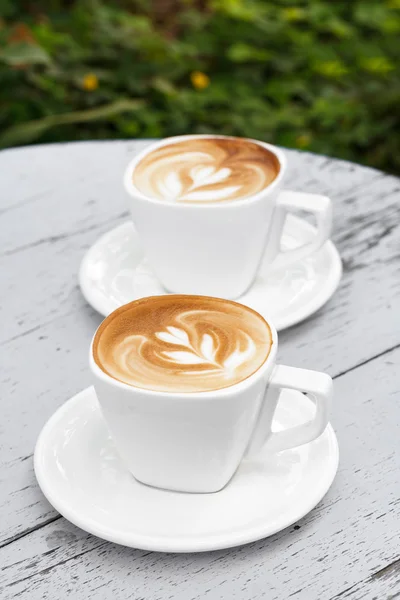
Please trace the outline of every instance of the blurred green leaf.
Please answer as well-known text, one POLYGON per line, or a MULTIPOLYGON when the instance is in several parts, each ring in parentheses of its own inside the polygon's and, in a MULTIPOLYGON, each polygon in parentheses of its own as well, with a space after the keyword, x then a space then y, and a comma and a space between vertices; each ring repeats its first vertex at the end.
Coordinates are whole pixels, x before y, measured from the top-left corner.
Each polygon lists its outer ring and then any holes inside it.
POLYGON ((370 2, 360 1, 355 3, 354 8, 354 18, 356 22, 372 29, 375 28, 380 28, 390 14, 388 9, 383 2, 378 2, 371 0, 370 2))
POLYGON ((152 78, 152 87, 156 90, 167 96, 175 96, 178 92, 175 86, 171 82, 164 78, 160 76, 152 78))
POLYGON ((0 16, 3 17, 12 17, 17 11, 15 4, 12 0, 2 0, 0 4, 0 16))
POLYGON ((44 49, 37 45, 31 44, 24 42, 10 44, 0 51, 0 61, 1 61, 11 66, 27 65, 46 64, 50 63, 50 57, 44 49))
POLYGON ((237 42, 228 48, 227 53, 227 57, 234 62, 242 63, 249 61, 259 61, 263 62, 269 60, 271 56, 270 52, 264 49, 257 48, 241 42, 237 42))
POLYGON ((108 119, 115 115, 125 112, 137 111, 142 104, 139 100, 122 99, 108 105, 88 110, 49 116, 39 120, 33 121, 12 127, 5 131, 0 137, 0 147, 30 142, 36 139, 50 128, 62 125, 70 124, 85 123, 101 120, 108 119))

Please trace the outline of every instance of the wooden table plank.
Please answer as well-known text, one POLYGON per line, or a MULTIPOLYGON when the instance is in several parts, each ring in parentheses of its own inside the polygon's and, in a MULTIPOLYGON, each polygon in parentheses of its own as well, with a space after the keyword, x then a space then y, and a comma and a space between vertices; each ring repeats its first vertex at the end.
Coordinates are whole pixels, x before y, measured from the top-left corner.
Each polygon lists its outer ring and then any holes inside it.
MULTIPOLYGON (((128 160, 145 142, 93 142, 24 148, 0 153, 1 227, 0 262, 3 322, 0 335, 2 419, 1 430, 0 477, 2 484, 0 503, 0 547, 5 544, 2 556, 11 557, 25 546, 29 554, 31 544, 42 552, 46 537, 60 541, 60 529, 67 532, 67 540, 53 553, 57 559, 65 551, 73 562, 77 553, 89 551, 88 560, 97 555, 92 545, 100 541, 83 534, 63 521, 57 520, 57 515, 39 493, 33 474, 31 456, 35 440, 44 422, 64 400, 90 383, 87 365, 87 348, 100 317, 85 304, 77 286, 77 270, 84 252, 99 235, 127 218, 121 175, 128 160)), ((287 187, 328 194, 335 202, 335 240, 344 259, 345 273, 340 289, 328 305, 311 319, 280 335, 280 360, 297 365, 326 370, 335 376, 348 371, 369 373, 371 393, 375 394, 373 370, 386 353, 400 344, 400 321, 398 317, 400 278, 400 208, 398 179, 353 164, 288 150, 290 171, 287 187)), ((255 546, 254 559, 268 547, 279 555, 282 547, 276 540, 286 539, 286 533, 255 546)), ((233 576, 240 561, 227 552, 225 576, 231 566, 233 576)), ((116 562, 132 555, 132 551, 119 550, 113 557, 116 562)), ((319 529, 312 535, 311 548, 320 548, 319 529)), ((98 552, 109 560, 109 544, 101 543, 98 552)), ((369 582, 368 573, 351 584, 365 586, 369 582)), ((300 568, 287 565, 286 572, 291 580, 300 568)), ((251 550, 234 550, 234 556, 254 556, 251 550)), ((141 569, 147 570, 149 559, 139 553, 141 569)), ((385 569, 394 555, 381 560, 376 568, 385 569)), ((375 418, 368 422, 364 413, 360 417, 368 431, 375 418)), ((336 428, 347 426, 346 411, 336 428)), ((246 592, 238 589, 233 597, 246 598, 246 592)), ((305 569, 314 578, 315 569, 306 564, 305 569)), ((379 414, 379 399, 377 395, 374 401, 375 411, 379 414)), ((374 471, 370 485, 377 485, 374 471)), ((183 583, 177 597, 183 598, 183 583)), ((351 506, 351 498, 345 498, 346 506, 351 506)), ((164 556, 162 565, 170 564, 164 556)), ((372 501, 367 493, 365 503, 372 501)), ((188 564, 183 559, 181 570, 188 564)))
POLYGON ((384 355, 337 378, 333 419, 341 451, 340 467, 334 484, 322 502, 298 524, 266 540, 226 551, 186 555, 167 555, 129 549, 105 542, 80 530, 61 518, 0 550, 4 594, 23 599, 64 598, 69 593, 74 597, 155 600, 169 598, 176 600, 224 599, 257 600, 280 600, 294 596, 299 600, 327 600, 345 597, 354 600, 386 599, 397 590, 396 561, 400 560, 398 536, 398 508, 399 504, 398 463, 393 442, 400 439, 399 403, 400 399, 400 348, 384 355))
MULTIPOLYGON (((42 424, 64 400, 90 383, 87 368, 87 346, 101 318, 85 304, 78 287, 76 273, 85 250, 102 233, 123 219, 126 198, 120 184, 120 174, 126 161, 141 143, 71 144, 14 150, 0 154, 1 187, 12 192, 2 194, 6 207, 0 219, 5 235, 0 263, 5 289, 3 312, 11 317, 2 326, 2 347, 4 450, 0 458, 0 475, 5 481, 6 494, 0 498, 0 511, 8 516, 0 521, 0 543, 4 543, 54 517, 54 511, 37 499, 36 486, 29 458, 42 424), (26 366, 25 377, 21 379, 19 366, 21 359, 26 366), (84 172, 89 152, 92 160, 89 172, 84 172), (17 431, 15 425, 16 406, 19 414, 17 431), (37 213, 47 217, 38 219, 37 213)), ((337 217, 335 237, 345 261, 346 268, 340 289, 328 305, 311 319, 281 335, 280 360, 296 365, 326 370, 335 376, 400 343, 400 323, 396 316, 396 303, 387 299, 396 297, 400 286, 396 241, 398 229, 382 236, 390 222, 399 223, 398 181, 372 170, 307 154, 290 152, 290 186, 327 193, 335 199, 337 217), (362 228, 354 229, 356 220, 362 221, 362 228), (384 215, 379 221, 377 204, 384 215), (336 188, 339 184, 343 190, 341 195, 336 188)))

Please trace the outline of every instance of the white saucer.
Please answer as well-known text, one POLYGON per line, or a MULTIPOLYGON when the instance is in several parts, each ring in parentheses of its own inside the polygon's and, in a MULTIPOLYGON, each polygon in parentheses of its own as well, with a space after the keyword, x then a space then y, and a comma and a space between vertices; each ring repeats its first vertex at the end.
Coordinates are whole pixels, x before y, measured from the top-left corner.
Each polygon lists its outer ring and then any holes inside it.
MULTIPOLYGON (((99 409, 94 388, 90 387, 75 396, 58 409, 42 430, 35 449, 34 464, 37 479, 43 492, 52 505, 66 518, 79 527, 106 540, 140 549, 169 552, 190 552, 220 549, 247 543, 269 536, 297 521, 315 507, 330 487, 338 467, 338 447, 336 437, 330 424, 318 439, 306 445, 265 458, 261 455, 255 459, 244 461, 234 477, 225 489, 215 494, 189 494, 159 490, 138 483, 124 467, 115 449, 99 409)), ((314 408, 312 402, 299 392, 283 391, 274 425, 277 430, 298 424, 311 418, 314 408)))
MULTIPOLYGON (((326 303, 335 291, 340 281, 342 270, 340 257, 332 242, 328 241, 320 250, 313 255, 287 268, 281 269, 266 275, 262 266, 256 281, 248 292, 237 300, 256 310, 265 317, 269 318, 278 330, 289 327, 305 319, 326 303)), ((120 306, 132 300, 151 295, 159 295, 167 293, 155 277, 147 264, 136 232, 132 223, 127 222, 106 233, 89 249, 81 264, 79 276, 81 290, 88 303, 100 313, 105 316, 120 306)), ((304 220, 288 214, 283 237, 283 247, 290 249, 302 244, 315 235, 315 229, 304 220)))

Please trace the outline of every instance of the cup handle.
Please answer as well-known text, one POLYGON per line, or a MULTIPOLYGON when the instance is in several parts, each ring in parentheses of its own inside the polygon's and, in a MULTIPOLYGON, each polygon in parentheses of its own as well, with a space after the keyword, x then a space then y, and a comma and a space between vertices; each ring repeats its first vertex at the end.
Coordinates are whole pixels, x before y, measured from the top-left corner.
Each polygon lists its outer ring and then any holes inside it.
POLYGON ((274 370, 269 380, 267 389, 256 428, 245 457, 254 456, 264 446, 273 452, 277 452, 299 446, 312 441, 321 435, 328 423, 329 413, 333 389, 333 383, 331 377, 325 373, 282 365, 277 365, 274 370), (277 432, 272 432, 271 425, 282 389, 290 389, 307 393, 313 400, 317 408, 313 419, 305 423, 277 432))
POLYGON ((270 268, 275 270, 287 266, 312 254, 320 248, 330 237, 332 226, 332 205, 331 200, 327 197, 322 195, 284 190, 279 195, 276 202, 275 210, 266 255, 266 262, 270 264, 270 268), (315 216, 316 222, 316 233, 312 240, 299 247, 285 251, 281 250, 281 242, 282 234, 287 214, 294 209, 298 209, 309 212, 315 216))

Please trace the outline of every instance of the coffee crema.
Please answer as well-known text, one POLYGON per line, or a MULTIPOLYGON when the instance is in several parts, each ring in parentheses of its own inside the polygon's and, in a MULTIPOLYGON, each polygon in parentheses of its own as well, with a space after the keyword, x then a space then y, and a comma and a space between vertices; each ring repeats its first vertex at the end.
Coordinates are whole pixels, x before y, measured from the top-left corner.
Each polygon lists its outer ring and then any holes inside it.
POLYGON ((117 380, 132 386, 149 390, 171 392, 198 392, 216 390, 233 385, 247 378, 257 371, 268 357, 273 342, 271 331, 266 321, 256 311, 232 301, 202 296, 180 295, 164 295, 141 299, 130 303, 118 309, 103 321, 96 333, 93 344, 93 356, 96 363, 104 372, 117 380))
POLYGON ((280 167, 278 159, 275 154, 259 144, 247 139, 224 137, 194 137, 168 143, 150 152, 141 159, 133 171, 132 180, 136 188, 148 197, 169 202, 190 203, 218 203, 248 198, 260 192, 273 182, 279 174, 280 167))

